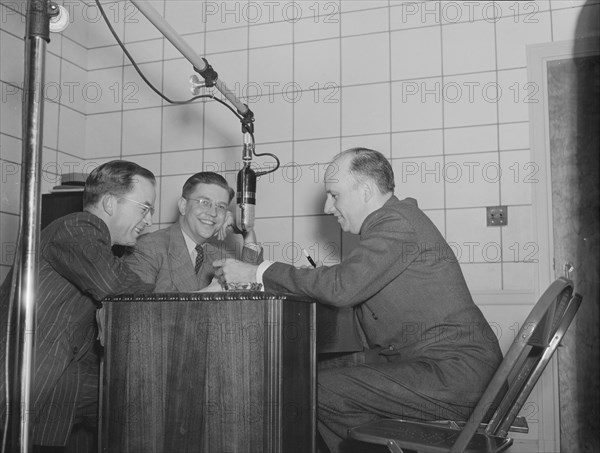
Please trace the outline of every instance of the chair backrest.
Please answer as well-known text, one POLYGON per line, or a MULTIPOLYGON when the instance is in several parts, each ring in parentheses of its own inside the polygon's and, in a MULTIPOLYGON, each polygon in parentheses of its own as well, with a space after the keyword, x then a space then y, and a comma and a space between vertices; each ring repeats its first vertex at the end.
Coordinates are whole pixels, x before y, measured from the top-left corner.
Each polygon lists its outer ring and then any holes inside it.
POLYGON ((504 358, 451 450, 451 452, 463 452, 485 416, 493 405, 497 405, 485 430, 485 434, 506 437, 509 428, 518 414, 557 347, 577 311, 581 302, 581 296, 577 294, 573 295, 573 282, 562 277, 552 283, 540 298, 524 322, 504 358), (498 403, 494 403, 501 395, 502 391, 506 391, 498 403))

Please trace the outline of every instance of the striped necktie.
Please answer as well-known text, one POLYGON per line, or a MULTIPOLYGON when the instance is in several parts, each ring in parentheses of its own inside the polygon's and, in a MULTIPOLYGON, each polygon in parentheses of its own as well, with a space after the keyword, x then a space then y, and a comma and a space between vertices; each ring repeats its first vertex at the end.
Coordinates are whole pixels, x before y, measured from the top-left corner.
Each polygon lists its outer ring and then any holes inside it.
POLYGON ((197 255, 195 263, 195 272, 197 275, 202 265, 204 258, 204 253, 202 245, 198 244, 195 248, 197 255))

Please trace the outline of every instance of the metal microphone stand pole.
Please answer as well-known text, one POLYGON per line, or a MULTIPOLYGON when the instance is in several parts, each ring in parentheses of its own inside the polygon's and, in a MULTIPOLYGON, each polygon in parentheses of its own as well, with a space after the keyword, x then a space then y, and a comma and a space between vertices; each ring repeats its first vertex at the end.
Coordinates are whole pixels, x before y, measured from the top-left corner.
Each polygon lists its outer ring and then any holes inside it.
POLYGON ((32 443, 30 426, 33 413, 31 391, 34 375, 36 315, 36 296, 39 263, 38 258, 41 179, 41 161, 43 126, 43 91, 46 45, 49 41, 49 24, 50 16, 58 12, 56 5, 46 0, 28 0, 26 19, 24 77, 22 107, 22 158, 21 181, 22 188, 20 203, 21 208, 18 244, 13 271, 13 282, 15 282, 12 319, 15 323, 8 326, 11 334, 7 348, 8 363, 10 367, 7 373, 7 390, 10 394, 7 410, 7 431, 3 447, 8 447, 11 452, 27 453, 31 451, 32 443))

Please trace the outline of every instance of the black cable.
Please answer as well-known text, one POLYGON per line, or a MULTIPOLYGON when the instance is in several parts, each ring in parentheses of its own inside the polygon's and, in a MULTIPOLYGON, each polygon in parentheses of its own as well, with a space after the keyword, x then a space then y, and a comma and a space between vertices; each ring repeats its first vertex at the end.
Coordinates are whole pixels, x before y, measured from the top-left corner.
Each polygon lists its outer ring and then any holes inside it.
POLYGON ((265 175, 274 172, 279 168, 280 164, 280 162, 277 156, 271 153, 256 153, 255 150, 255 141, 253 133, 249 133, 252 141, 252 145, 253 155, 256 157, 266 156, 270 156, 275 159, 276 163, 275 167, 271 170, 267 171, 256 172, 257 177, 265 175))
POLYGON ((220 103, 229 109, 238 119, 242 118, 234 109, 225 102, 211 94, 199 95, 183 101, 176 101, 169 98, 156 88, 147 78, 143 73, 123 43, 118 36, 111 24, 99 0, 95 0, 101 14, 111 33, 122 50, 132 64, 136 71, 142 79, 156 94, 169 103, 177 105, 187 104, 202 98, 210 98, 220 103))
MULTIPOLYGON (((101 14, 111 33, 118 44, 133 66, 136 71, 145 83, 160 97, 171 104, 181 105, 190 103, 198 99, 205 98, 213 99, 229 109, 243 124, 246 119, 227 103, 211 94, 198 95, 184 101, 175 101, 170 99, 154 86, 146 77, 142 72, 137 64, 118 36, 111 24, 99 0, 94 0, 101 14)), ((274 154, 268 153, 257 153, 254 151, 255 147, 255 141, 253 133, 249 131, 248 132, 251 136, 253 147, 252 147, 254 156, 258 157, 263 156, 272 156, 276 161, 276 166, 271 170, 257 173, 257 176, 261 176, 275 171, 280 167, 280 161, 274 154)))

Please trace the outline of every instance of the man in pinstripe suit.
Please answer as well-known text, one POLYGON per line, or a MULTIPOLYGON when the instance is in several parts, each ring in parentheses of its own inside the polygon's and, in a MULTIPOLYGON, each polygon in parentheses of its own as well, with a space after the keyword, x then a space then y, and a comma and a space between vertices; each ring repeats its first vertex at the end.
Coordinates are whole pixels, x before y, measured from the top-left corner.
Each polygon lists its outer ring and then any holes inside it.
MULTIPOLYGON (((113 244, 135 245, 138 236, 152 223, 151 217, 156 196, 154 175, 150 171, 131 162, 117 160, 103 164, 91 172, 86 182, 83 197, 84 211, 67 215, 54 221, 42 231, 39 252, 39 276, 37 292, 37 318, 36 349, 32 390, 33 412, 32 438, 35 445, 59 447, 66 447, 74 424, 86 421, 95 427, 98 396, 98 356, 95 350, 97 331, 95 314, 100 302, 108 295, 129 292, 152 292, 155 286, 142 282, 121 259, 112 255, 111 248, 113 244)), ((11 289, 14 285, 11 271, 0 289, 0 314, 4 335, 12 322, 8 311, 11 289)), ((0 379, 0 414, 4 421, 7 409, 15 416, 19 417, 19 410, 6 403, 5 372, 0 379)), ((5 368, 5 348, 0 348, 0 360, 5 368)), ((77 445, 72 451, 81 451, 77 445)))

